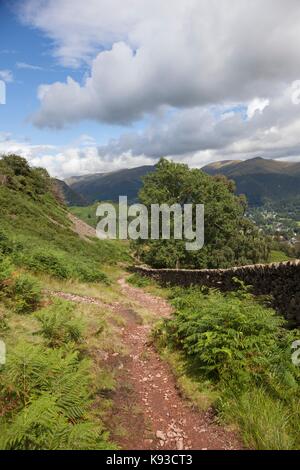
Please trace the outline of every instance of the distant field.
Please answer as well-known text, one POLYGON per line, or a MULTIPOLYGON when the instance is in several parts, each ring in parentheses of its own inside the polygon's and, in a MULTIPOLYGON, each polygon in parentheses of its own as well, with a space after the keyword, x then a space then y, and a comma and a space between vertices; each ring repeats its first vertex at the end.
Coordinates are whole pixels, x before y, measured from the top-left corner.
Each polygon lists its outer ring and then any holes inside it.
POLYGON ((95 228, 96 228, 97 223, 96 210, 99 203, 95 203, 93 204, 88 206, 82 207, 77 206, 69 207, 70 212, 81 219, 88 224, 95 228))
MULTIPOLYGON (((68 208, 69 211, 92 227, 96 228, 98 221, 98 217, 96 216, 96 212, 98 205, 102 203, 100 202, 96 202, 92 204, 91 205, 82 207, 80 206, 72 206, 68 208)), ((110 203, 115 207, 117 216, 117 222, 118 220, 118 206, 117 204, 110 201, 103 201, 103 203, 110 203)))
POLYGON ((271 262, 280 262, 289 261, 291 258, 287 256, 284 252, 277 250, 271 250, 270 261, 271 262))

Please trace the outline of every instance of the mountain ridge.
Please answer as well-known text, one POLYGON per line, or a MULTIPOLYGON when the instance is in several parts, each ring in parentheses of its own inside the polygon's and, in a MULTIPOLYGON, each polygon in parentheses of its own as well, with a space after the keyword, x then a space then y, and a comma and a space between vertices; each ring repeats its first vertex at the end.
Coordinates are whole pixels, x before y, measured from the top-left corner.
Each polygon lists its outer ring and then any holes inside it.
POLYGON ((216 165, 213 163, 205 166, 201 169, 212 176, 221 174, 234 181, 236 185, 236 189, 239 194, 245 194, 250 204, 259 206, 263 204, 266 199, 277 201, 281 199, 288 199, 300 195, 300 162, 284 162, 258 157, 256 158, 237 162, 233 160, 227 161, 223 164, 216 165))
MULTIPOLYGON (((277 201, 281 199, 288 199, 300 195, 300 162, 286 162, 258 157, 246 160, 226 160, 210 163, 200 169, 212 176, 221 174, 234 181, 237 189, 237 193, 246 195, 250 205, 259 206, 263 204, 266 199, 277 201)), ((78 197, 82 197, 89 204, 102 200, 108 200, 117 201, 120 195, 127 195, 130 201, 136 201, 138 196, 138 192, 142 185, 142 178, 156 169, 154 165, 146 165, 129 169, 124 169, 106 173, 98 173, 67 178, 65 182, 78 197)))

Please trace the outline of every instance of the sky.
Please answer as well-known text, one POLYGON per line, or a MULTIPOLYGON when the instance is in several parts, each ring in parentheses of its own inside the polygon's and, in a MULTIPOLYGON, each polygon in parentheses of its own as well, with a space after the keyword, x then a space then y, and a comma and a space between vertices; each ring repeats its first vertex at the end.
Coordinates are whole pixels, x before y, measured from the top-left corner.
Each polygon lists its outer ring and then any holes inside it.
POLYGON ((32 165, 46 167, 52 176, 63 178, 76 175, 115 170, 154 163, 162 156, 197 167, 219 160, 243 160, 255 157, 300 161, 300 0, 163 0, 28 0, 0 0, 0 90, 6 87, 6 104, 0 104, 0 154, 16 153, 25 157, 32 165))

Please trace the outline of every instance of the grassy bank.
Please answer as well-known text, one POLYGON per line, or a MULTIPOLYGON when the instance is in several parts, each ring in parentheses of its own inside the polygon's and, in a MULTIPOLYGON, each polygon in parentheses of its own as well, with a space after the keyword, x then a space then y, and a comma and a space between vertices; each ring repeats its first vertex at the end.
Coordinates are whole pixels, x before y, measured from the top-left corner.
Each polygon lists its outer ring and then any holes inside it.
MULTIPOLYGON (((0 405, 1 409, 0 428, 0 449, 108 449, 116 447, 110 441, 104 422, 111 405, 108 392, 113 391, 115 386, 114 373, 103 364, 102 356, 106 352, 112 353, 119 351, 118 334, 112 324, 118 320, 104 305, 75 304, 42 293, 43 284, 24 272, 20 273, 2 257, 0 264, 0 337, 5 343, 7 351, 7 360, 5 365, 1 366, 0 381, 0 405)), ((109 291, 110 287, 102 286, 103 299, 105 288, 109 291)))
POLYGON ((164 358, 170 362, 182 392, 201 410, 211 406, 216 409, 219 420, 235 426, 241 433, 246 447, 257 449, 300 449, 299 431, 300 413, 299 403, 300 381, 300 368, 292 364, 291 347, 294 340, 299 339, 299 332, 285 329, 284 321, 271 309, 263 305, 244 288, 235 293, 222 294, 216 290, 203 290, 199 288, 183 289, 172 289, 170 296, 175 312, 171 319, 161 322, 155 329, 153 335, 156 344, 164 358))
POLYGON ((107 392, 114 389, 114 376, 101 359, 105 351, 114 352, 120 348, 116 339, 118 333, 113 326, 115 319, 104 303, 119 297, 113 286, 118 264, 130 260, 127 247, 116 242, 102 241, 95 238, 80 238, 69 219, 67 209, 58 197, 54 183, 44 170, 30 168, 25 160, 16 156, 0 159, 0 170, 3 182, 0 186, 0 339, 6 344, 7 358, 5 365, 1 365, 0 382, 0 449, 104 449, 113 448, 104 424, 106 414, 110 406, 107 392), (49 291, 63 291, 101 298, 101 304, 76 304, 53 297, 49 291))

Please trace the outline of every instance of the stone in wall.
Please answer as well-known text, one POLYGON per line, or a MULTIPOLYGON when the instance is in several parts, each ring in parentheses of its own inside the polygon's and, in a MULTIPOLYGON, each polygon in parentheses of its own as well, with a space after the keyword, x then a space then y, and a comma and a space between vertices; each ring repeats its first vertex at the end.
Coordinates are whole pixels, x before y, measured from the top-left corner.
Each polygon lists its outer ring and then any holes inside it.
POLYGON ((273 299, 273 306, 279 312, 288 320, 291 327, 300 327, 300 259, 295 261, 279 263, 251 265, 226 269, 178 270, 174 269, 154 269, 142 266, 136 266, 132 268, 133 271, 145 276, 152 278, 158 282, 165 285, 176 285, 183 286, 200 285, 217 288, 225 291, 237 289, 237 285, 234 281, 234 277, 240 279, 247 285, 253 286, 253 292, 257 295, 271 295, 273 299))

